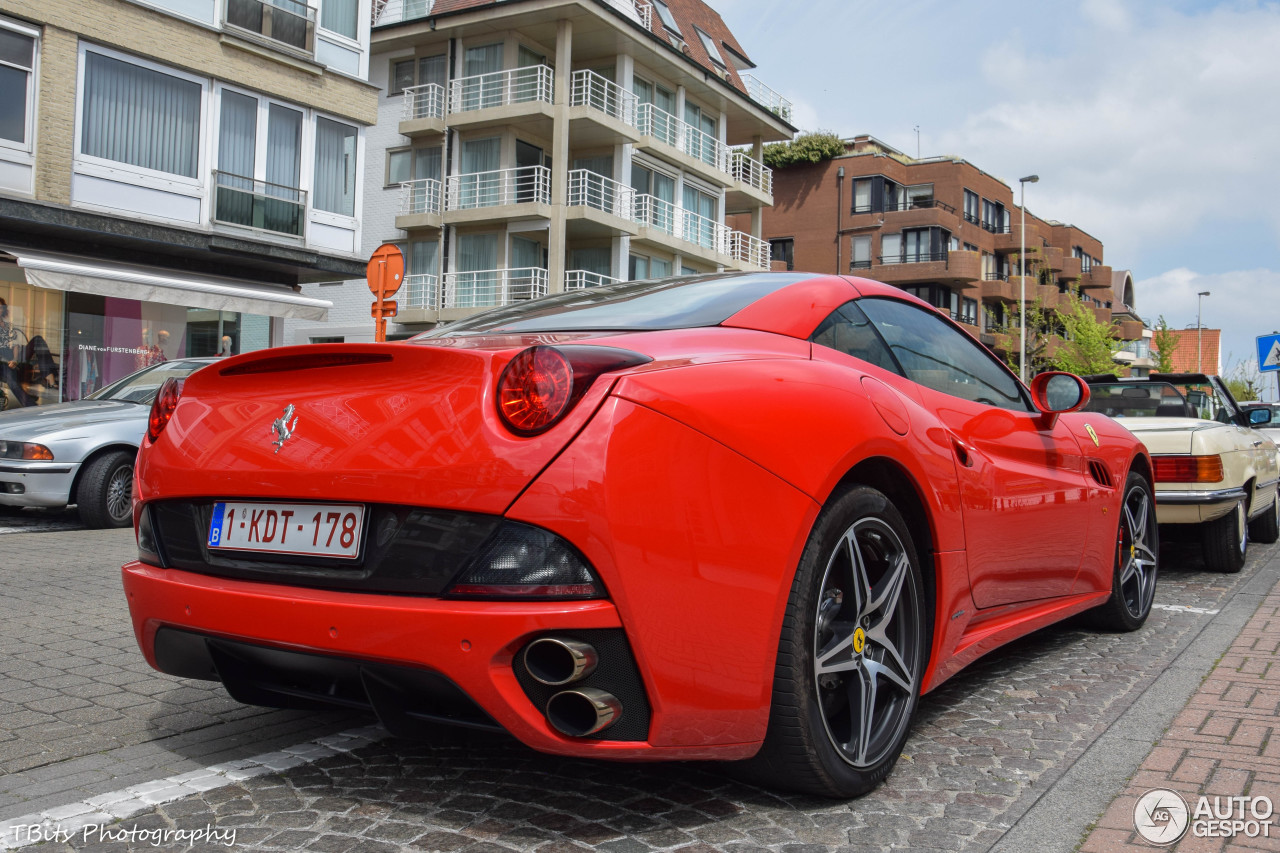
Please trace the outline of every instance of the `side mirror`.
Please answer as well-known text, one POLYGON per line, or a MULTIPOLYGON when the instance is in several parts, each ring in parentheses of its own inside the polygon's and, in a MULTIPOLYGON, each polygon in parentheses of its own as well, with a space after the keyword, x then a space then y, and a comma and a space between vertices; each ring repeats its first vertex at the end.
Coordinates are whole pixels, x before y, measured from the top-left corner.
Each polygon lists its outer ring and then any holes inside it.
POLYGON ((1051 427, 1058 415, 1079 410, 1089 402, 1090 396, 1088 385, 1078 375, 1062 372, 1045 372, 1034 377, 1030 385, 1030 389, 1033 403, 1042 415, 1042 419, 1046 428, 1051 427))
POLYGON ((1245 410, 1247 414, 1250 426, 1257 426, 1272 423, 1272 411, 1270 407, 1258 407, 1245 410))

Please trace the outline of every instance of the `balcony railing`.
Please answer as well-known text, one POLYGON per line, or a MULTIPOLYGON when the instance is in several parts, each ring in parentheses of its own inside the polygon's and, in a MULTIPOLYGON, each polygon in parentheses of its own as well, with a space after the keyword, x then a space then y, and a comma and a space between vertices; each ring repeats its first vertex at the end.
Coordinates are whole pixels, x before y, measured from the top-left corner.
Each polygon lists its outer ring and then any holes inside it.
POLYGON ((633 0, 633 4, 640 21, 647 30, 652 30, 652 19, 653 9, 652 5, 644 0, 633 0))
POLYGON ((886 210, 893 211, 901 211, 936 208, 952 214, 956 213, 956 208, 933 197, 917 197, 902 200, 895 206, 886 206, 886 210))
POLYGON ((412 274, 405 276, 404 283, 406 293, 405 298, 405 307, 438 310, 441 304, 439 278, 436 274, 412 274))
POLYGON ((765 270, 770 269, 770 248, 767 242, 695 213, 681 209, 670 203, 647 194, 638 194, 635 200, 635 221, 699 246, 765 270))
POLYGON ((1011 225, 1007 225, 983 220, 980 224, 983 229, 994 234, 1005 234, 1012 233, 1011 225))
POLYGON ((636 193, 633 188, 588 170, 572 170, 568 176, 568 191, 567 202, 568 206, 585 206, 629 220, 633 219, 636 193))
POLYGON ((429 179, 421 179, 401 183, 402 193, 399 214, 404 215, 427 214, 440 214, 442 210, 442 184, 439 180, 429 179))
POLYGON ((746 88, 749 97, 766 108, 785 121, 790 122, 792 118, 792 103, 754 76, 748 73, 739 73, 746 88))
POLYGON ((448 109, 451 114, 519 103, 538 102, 553 103, 554 71, 545 64, 459 78, 450 82, 448 109))
POLYGON ((744 232, 729 229, 728 238, 728 254, 735 259, 758 269, 769 270, 771 265, 770 248, 769 243, 744 232))
POLYGON ((949 258, 946 250, 939 252, 908 252, 903 254, 890 256, 880 256, 880 263, 884 265, 911 263, 919 263, 939 261, 945 261, 949 258))
POLYGON ((374 0, 372 8, 372 26, 378 26, 427 17, 431 12, 434 5, 434 0, 374 0))
POLYGON ((622 280, 604 274, 583 270, 570 270, 565 272, 565 290, 573 290, 617 283, 622 280))
POLYGON ((308 53, 314 51, 314 35, 316 12, 314 8, 298 0, 227 0, 225 23, 308 53))
POLYGON ((543 166, 526 166, 516 168, 449 176, 445 200, 446 210, 455 211, 525 203, 536 203, 549 204, 551 199, 551 170, 543 166))
POLYGON ((729 172, 732 178, 762 191, 767 194, 772 195, 772 170, 743 152, 734 150, 731 155, 729 163, 730 167, 729 172))
POLYGON ((445 275, 442 308, 453 308, 496 307, 547 295, 548 273, 546 269, 531 267, 449 273, 445 275))
POLYGON ((407 88, 403 90, 404 99, 401 120, 406 121, 421 119, 443 119, 445 112, 445 91, 443 86, 434 83, 407 88))
POLYGON ((871 260, 866 259, 864 260, 852 260, 850 263, 850 270, 866 269, 870 269, 872 265, 871 260))
POLYGON ((729 148, 713 137, 649 103, 639 105, 636 125, 642 134, 651 136, 693 158, 709 164, 721 171, 729 173, 729 148))
POLYGON ((636 126, 639 101, 637 96, 591 70, 580 70, 573 73, 572 80, 570 106, 587 106, 600 111, 619 121, 632 126, 636 126))
POLYGON ((303 190, 218 171, 214 171, 215 193, 213 217, 215 222, 245 227, 298 237, 305 236, 307 193, 303 190))
POLYGON ((1008 281, 1010 277, 1008 273, 992 272, 984 273, 983 280, 990 281, 1008 281))

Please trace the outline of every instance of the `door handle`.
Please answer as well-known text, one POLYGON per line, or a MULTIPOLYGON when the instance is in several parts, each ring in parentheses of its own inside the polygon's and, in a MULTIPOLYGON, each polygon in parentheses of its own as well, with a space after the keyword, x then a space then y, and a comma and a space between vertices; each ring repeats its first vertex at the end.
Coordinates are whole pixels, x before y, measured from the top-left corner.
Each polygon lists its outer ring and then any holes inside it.
POLYGON ((974 463, 971 448, 957 438, 953 436, 952 439, 953 448, 957 459, 963 467, 973 467, 974 463))

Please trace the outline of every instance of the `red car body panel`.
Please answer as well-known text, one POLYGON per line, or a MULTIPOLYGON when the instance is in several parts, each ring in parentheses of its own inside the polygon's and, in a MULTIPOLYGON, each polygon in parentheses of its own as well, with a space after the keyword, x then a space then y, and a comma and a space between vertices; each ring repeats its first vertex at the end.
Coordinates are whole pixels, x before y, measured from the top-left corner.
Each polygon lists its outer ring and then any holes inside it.
POLYGON ((587 601, 474 601, 313 588, 215 576, 131 561, 122 572, 138 642, 154 667, 157 630, 168 627, 271 647, 428 669, 448 677, 499 724, 534 749, 617 758, 744 758, 756 752, 766 730, 779 637, 796 567, 820 509, 847 477, 872 461, 918 499, 928 540, 916 543, 932 592, 932 650, 921 688, 926 692, 990 649, 1105 600, 1109 594, 1123 479, 1146 455, 1129 433, 1101 416, 1007 411, 948 396, 807 339, 829 312, 862 293, 918 301, 878 282, 827 276, 781 287, 713 327, 656 331, 505 334, 387 344, 286 348, 234 357, 189 378, 165 432, 141 449, 135 475, 135 519, 150 502, 183 498, 394 503, 505 517, 555 533, 579 550, 606 590, 608 599, 587 601), (623 629, 652 710, 646 740, 572 739, 554 731, 512 674, 515 656, 530 639, 547 631, 623 629), (501 425, 494 402, 497 379, 513 355, 534 344, 586 344, 641 352, 650 362, 598 378, 565 418, 540 436, 519 438, 501 425), (377 360, 284 373, 270 370, 319 351, 377 360), (286 404, 294 405, 298 426, 291 440, 275 446, 271 425, 286 404), (1109 487, 1090 477, 1089 460, 1103 463, 1115 482, 1109 487))

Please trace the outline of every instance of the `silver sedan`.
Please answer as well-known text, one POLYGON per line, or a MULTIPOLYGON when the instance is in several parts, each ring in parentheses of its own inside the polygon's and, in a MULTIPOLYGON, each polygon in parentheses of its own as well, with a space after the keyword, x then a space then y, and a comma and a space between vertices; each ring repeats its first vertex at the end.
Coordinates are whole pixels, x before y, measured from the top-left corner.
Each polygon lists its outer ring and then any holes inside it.
POLYGON ((147 425, 151 404, 161 385, 170 377, 182 378, 217 359, 191 358, 174 360, 147 367, 101 389, 83 400, 0 412, 0 505, 23 507, 60 507, 77 504, 82 522, 93 528, 120 527, 131 525, 131 502, 134 461, 147 425))

